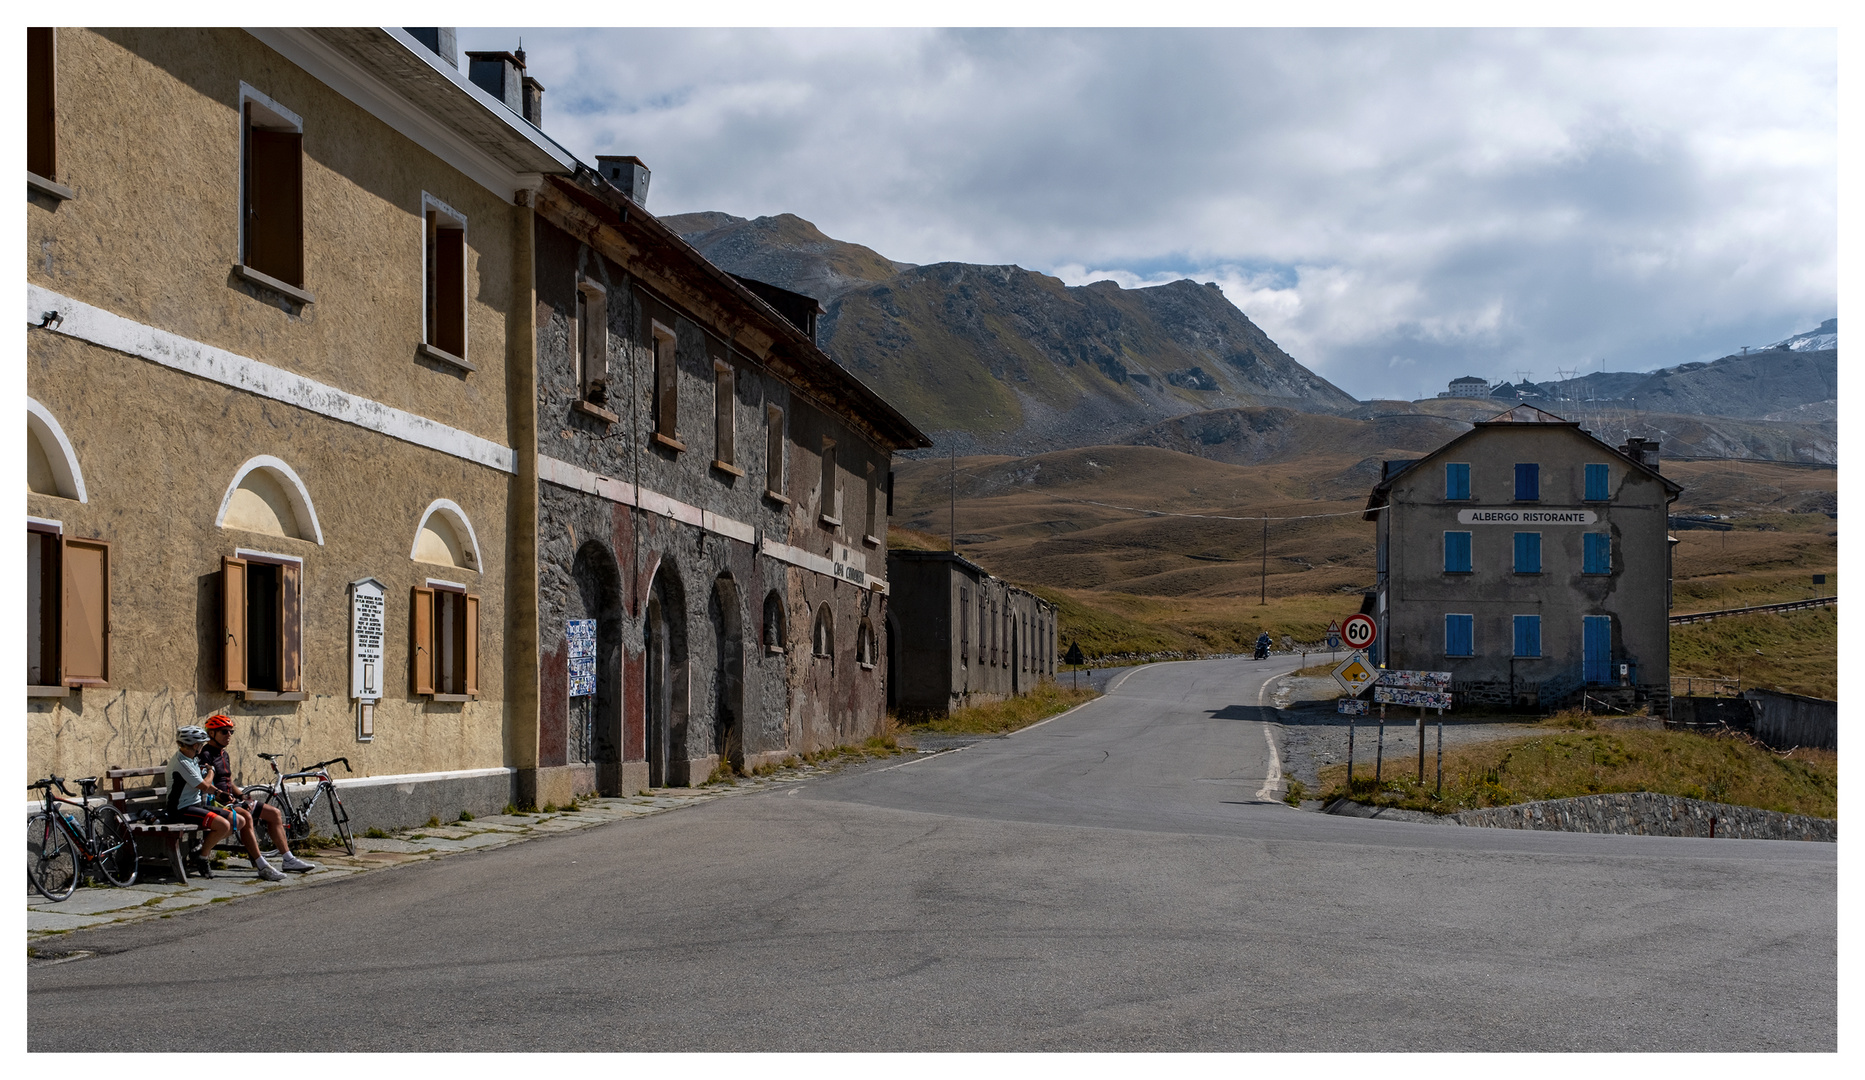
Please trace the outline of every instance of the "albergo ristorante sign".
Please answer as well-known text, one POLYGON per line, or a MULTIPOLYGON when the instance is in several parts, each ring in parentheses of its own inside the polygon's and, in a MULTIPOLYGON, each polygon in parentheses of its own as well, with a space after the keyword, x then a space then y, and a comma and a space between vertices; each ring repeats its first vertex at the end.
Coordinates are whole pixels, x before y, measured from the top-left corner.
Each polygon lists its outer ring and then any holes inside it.
POLYGON ((1498 508, 1494 509, 1470 508, 1459 510, 1457 521, 1461 524, 1529 525, 1590 525, 1596 523, 1597 517, 1593 510, 1555 510, 1498 508))

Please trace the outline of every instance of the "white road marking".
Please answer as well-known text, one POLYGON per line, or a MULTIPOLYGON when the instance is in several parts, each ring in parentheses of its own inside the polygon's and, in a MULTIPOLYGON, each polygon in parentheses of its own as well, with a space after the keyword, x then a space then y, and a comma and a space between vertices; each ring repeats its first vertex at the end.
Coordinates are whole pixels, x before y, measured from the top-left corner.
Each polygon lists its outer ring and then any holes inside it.
MULTIPOLYGON (((1255 797, 1268 801, 1280 801, 1281 793, 1274 789, 1282 788, 1282 770, 1280 764, 1279 752, 1273 737, 1270 724, 1265 723, 1263 729, 1270 756, 1270 767, 1263 787, 1258 790, 1255 797)), ((1266 707, 1264 699, 1273 678, 1265 678, 1259 689, 1258 700, 1259 708, 1266 707)))

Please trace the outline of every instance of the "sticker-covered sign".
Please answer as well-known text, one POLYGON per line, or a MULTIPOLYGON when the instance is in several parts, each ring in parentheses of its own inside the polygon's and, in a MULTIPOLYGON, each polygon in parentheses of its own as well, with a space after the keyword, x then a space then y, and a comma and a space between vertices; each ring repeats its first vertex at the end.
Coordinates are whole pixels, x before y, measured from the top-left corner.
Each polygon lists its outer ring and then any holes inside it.
POLYGON ((1452 674, 1445 672, 1402 670, 1386 670, 1379 673, 1377 682, 1378 686, 1433 691, 1450 691, 1452 674))
POLYGON ((1337 710, 1340 714, 1351 715, 1366 715, 1368 711, 1368 703, 1363 700, 1348 698, 1337 699, 1337 710))
POLYGON ((1450 709, 1452 705, 1452 694, 1445 692, 1427 691, 1385 686, 1381 685, 1374 688, 1374 701, 1384 704, 1389 704, 1437 709, 1450 709))
POLYGON ((570 697, 582 697, 593 696, 596 692, 596 635, 597 619, 573 619, 566 622, 566 630, 570 697))
POLYGON ((351 643, 352 654, 351 697, 364 702, 375 702, 383 696, 383 648, 385 633, 385 588, 378 580, 369 578, 351 583, 352 612, 351 643))
POLYGON ((1350 697, 1358 697, 1368 685, 1374 682, 1378 674, 1367 662, 1362 654, 1356 652, 1333 671, 1332 676, 1350 697))

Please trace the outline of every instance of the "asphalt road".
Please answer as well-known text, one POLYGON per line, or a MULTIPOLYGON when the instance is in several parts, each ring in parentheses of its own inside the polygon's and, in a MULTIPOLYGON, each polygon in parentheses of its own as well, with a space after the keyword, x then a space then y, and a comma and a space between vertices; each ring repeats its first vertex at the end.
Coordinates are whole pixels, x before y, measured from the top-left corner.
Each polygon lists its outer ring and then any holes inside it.
POLYGON ((1274 770, 1261 682, 1293 661, 1172 663, 1134 670, 1108 696, 1058 720, 949 753, 870 766, 774 793, 723 799, 694 808, 65 938, 97 957, 28 970, 31 1050, 182 1050, 209 1047, 280 1050, 1836 1050, 1836 845, 1518 832, 1326 817, 1267 800, 1274 770), (186 1023, 99 1023, 138 1003, 185 1006, 186 1023))

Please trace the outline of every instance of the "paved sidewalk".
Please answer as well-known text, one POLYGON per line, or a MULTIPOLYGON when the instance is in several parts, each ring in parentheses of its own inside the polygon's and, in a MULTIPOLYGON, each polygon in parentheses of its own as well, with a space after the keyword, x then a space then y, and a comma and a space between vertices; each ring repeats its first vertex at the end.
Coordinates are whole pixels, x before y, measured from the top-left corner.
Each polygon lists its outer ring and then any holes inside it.
POLYGON ((496 815, 402 830, 383 838, 356 837, 353 858, 339 849, 307 850, 301 854, 321 868, 309 874, 289 874, 285 882, 269 883, 259 879, 242 854, 227 857, 227 869, 215 870, 212 878, 191 877, 186 885, 174 883, 162 861, 147 861, 137 884, 123 889, 88 882, 63 902, 49 902, 27 884, 27 941, 29 953, 64 953, 78 946, 63 947, 59 939, 75 930, 169 916, 191 908, 246 899, 277 890, 299 888, 462 852, 502 847, 540 836, 661 813, 718 799, 808 781, 859 763, 863 759, 835 759, 818 764, 793 766, 764 777, 738 778, 736 783, 689 789, 656 789, 642 796, 588 799, 574 809, 547 813, 496 815))

